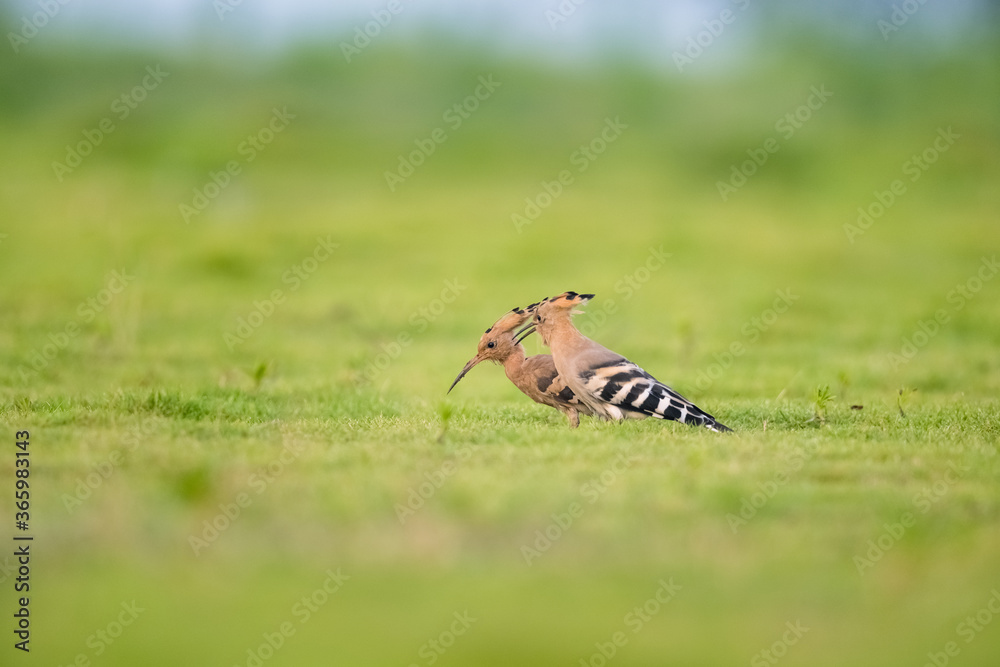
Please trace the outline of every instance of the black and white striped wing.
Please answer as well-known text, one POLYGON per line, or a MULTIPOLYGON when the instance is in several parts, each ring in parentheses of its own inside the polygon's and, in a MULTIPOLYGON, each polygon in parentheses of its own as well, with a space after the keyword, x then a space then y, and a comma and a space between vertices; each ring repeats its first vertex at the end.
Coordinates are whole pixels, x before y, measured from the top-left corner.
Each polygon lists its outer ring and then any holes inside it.
POLYGON ((714 431, 729 431, 729 428, 716 421, 714 417, 699 408, 668 386, 660 382, 640 367, 621 356, 615 360, 602 363, 580 373, 579 377, 587 391, 595 399, 607 406, 612 415, 618 410, 623 418, 629 413, 636 413, 663 419, 673 420, 692 425, 704 426, 714 431))

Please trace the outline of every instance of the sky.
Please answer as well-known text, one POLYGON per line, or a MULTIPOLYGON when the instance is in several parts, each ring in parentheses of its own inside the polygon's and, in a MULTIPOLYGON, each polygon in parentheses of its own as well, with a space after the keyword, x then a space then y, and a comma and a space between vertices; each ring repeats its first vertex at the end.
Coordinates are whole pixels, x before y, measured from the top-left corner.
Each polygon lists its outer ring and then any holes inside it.
MULTIPOLYGON (((390 1, 397 3, 398 12, 378 31, 400 37, 432 27, 446 29, 463 38, 486 42, 503 51, 521 52, 528 50, 556 58, 573 58, 609 44, 655 59, 669 60, 673 53, 717 23, 723 11, 730 11, 731 22, 722 28, 730 33, 749 34, 757 24, 783 17, 830 25, 850 38, 881 38, 877 22, 891 17, 892 5, 904 0, 683 0, 355 0, 336 2, 313 0, 67 0, 0 0, 16 24, 40 11, 39 3, 60 7, 43 31, 49 39, 98 33, 125 42, 182 47, 192 39, 207 35, 238 39, 265 49, 276 50, 305 38, 321 40, 363 29, 379 12, 385 18, 390 1), (780 14, 768 13, 766 7, 782 6, 780 14)), ((975 20, 974 8, 984 6, 988 0, 906 0, 920 5, 910 24, 934 37, 958 34, 975 20)), ((740 38, 728 37, 723 48, 740 49, 740 38)))

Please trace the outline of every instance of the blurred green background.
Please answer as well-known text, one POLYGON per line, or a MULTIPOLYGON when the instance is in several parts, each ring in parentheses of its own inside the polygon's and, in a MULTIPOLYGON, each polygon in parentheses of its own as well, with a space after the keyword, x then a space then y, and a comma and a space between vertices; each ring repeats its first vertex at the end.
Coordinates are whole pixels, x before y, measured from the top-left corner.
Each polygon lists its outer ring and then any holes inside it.
MULTIPOLYGON (((1000 231, 1000 46, 995 3, 925 4, 892 32, 892 3, 562 3, 554 3, 404 4, 368 43, 353 40, 389 5, 344 2, 332 16, 307 3, 220 4, 225 10, 163 2, 139 9, 104 3, 66 5, 27 38, 40 3, 0 4, 0 271, 0 418, 6 434, 3 482, 14 486, 13 432, 31 430, 33 651, 0 648, 3 664, 325 664, 920 665, 942 652, 953 664, 988 665, 1000 651, 1000 620, 967 625, 999 589, 1000 281, 994 274, 1000 231), (660 422, 583 425, 571 433, 560 414, 529 402, 494 368, 479 368, 444 396, 486 327, 508 309, 566 290, 598 293, 578 322, 589 335, 634 360, 737 430, 731 438, 660 422), (655 601, 663 580, 681 587, 669 602, 655 601), (583 514, 562 527, 574 502, 583 514)), ((12 557, 0 558, 5 619, 14 607, 12 557)), ((0 518, 13 535, 14 505, 6 500, 0 518)))

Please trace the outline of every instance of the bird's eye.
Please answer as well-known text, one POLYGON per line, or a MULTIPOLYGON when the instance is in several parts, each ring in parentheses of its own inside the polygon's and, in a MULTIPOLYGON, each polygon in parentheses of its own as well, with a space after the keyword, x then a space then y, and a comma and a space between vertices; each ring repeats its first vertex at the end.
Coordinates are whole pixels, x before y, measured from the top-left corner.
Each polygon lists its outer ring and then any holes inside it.
POLYGON ((494 341, 490 341, 487 346, 489 348, 494 348, 496 344, 494 341))

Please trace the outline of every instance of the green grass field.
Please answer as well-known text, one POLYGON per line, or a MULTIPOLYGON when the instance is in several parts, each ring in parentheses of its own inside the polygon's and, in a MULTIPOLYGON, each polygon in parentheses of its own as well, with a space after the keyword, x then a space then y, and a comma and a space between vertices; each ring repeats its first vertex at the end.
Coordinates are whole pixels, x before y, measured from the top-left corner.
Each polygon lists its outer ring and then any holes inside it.
POLYGON ((0 63, 0 406, 3 533, 14 536, 14 433, 31 432, 32 636, 30 657, 12 649, 14 558, 0 559, 4 606, 3 664, 197 665, 873 665, 993 665, 999 652, 1000 528, 1000 279, 997 275, 1000 60, 988 49, 936 59, 904 51, 880 51, 868 59, 814 49, 724 75, 683 76, 632 65, 563 69, 420 46, 373 49, 348 66, 332 48, 252 65, 137 55, 27 55, 0 63), (737 431, 725 436, 664 422, 584 423, 573 432, 559 413, 527 401, 494 366, 483 365, 445 396, 485 328, 504 312, 566 289, 598 293, 578 322, 592 337, 639 363, 737 431), (780 148, 723 202, 718 185, 771 139, 780 148), (392 192, 384 176, 437 129, 446 136, 392 192), (158 65, 167 73, 123 119, 112 104, 158 65), (69 174, 52 167, 108 117, 113 126, 69 174), (483 75, 501 84, 464 117, 445 113, 475 92, 483 75), (591 160, 579 149, 600 137, 609 120, 625 126, 591 160), (826 86, 832 96, 801 119, 813 86, 826 86), (857 208, 869 208, 895 200, 863 230, 857 208), (265 142, 275 110, 292 117, 265 142), (958 138, 934 144, 949 127, 958 138))

